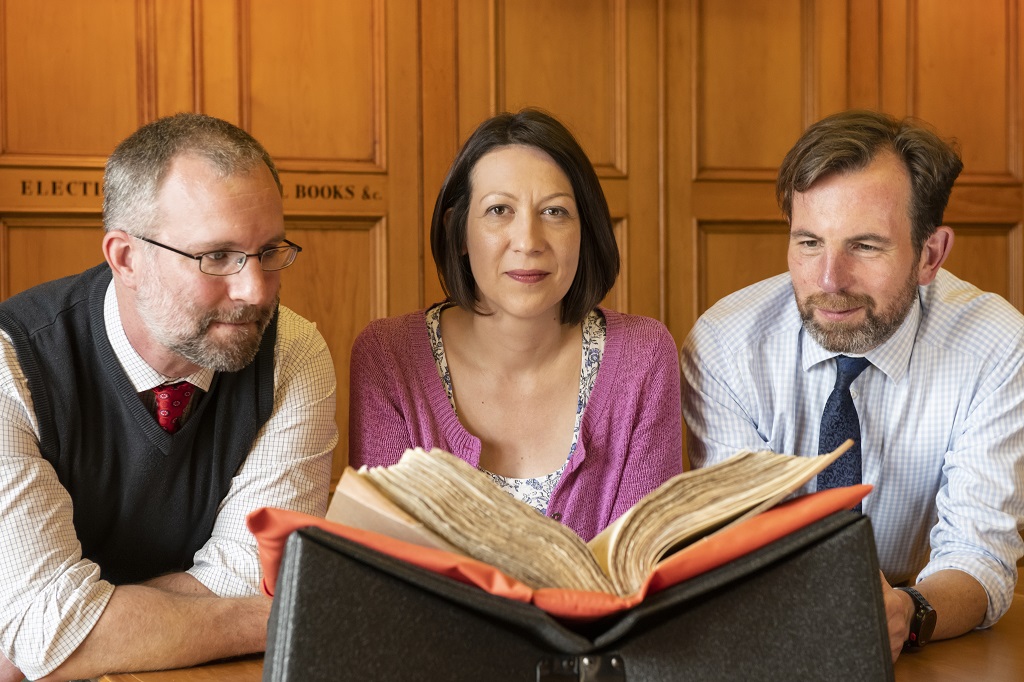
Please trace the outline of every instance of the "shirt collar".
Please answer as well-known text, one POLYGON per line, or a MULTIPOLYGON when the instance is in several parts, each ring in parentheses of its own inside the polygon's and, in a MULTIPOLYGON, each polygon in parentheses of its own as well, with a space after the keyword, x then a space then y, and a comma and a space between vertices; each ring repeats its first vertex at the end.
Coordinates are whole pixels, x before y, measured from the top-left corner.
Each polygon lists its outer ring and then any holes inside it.
POLYGON ((181 377, 168 377, 154 369, 139 355, 128 339, 121 322, 114 283, 112 279, 106 291, 104 302, 104 319, 106 332, 116 357, 137 392, 141 393, 165 384, 185 380, 204 391, 209 391, 215 371, 204 368, 190 375, 181 377))
MULTIPOLYGON (((907 373, 914 343, 921 318, 921 310, 920 296, 915 296, 911 309, 898 329, 887 341, 863 355, 893 381, 898 383, 907 373)), ((802 328, 801 332, 802 344, 802 368, 805 372, 820 363, 830 360, 840 354, 823 349, 812 336, 802 328)))

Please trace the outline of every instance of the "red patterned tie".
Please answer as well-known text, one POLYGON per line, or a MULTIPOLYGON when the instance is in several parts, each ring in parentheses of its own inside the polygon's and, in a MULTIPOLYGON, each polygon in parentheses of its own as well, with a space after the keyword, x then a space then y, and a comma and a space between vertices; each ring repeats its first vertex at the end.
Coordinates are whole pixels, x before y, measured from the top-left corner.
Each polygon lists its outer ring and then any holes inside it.
POLYGON ((196 388, 186 380, 177 383, 157 387, 153 389, 157 406, 156 415, 159 425, 166 431, 173 434, 180 428, 180 418, 194 393, 196 388))

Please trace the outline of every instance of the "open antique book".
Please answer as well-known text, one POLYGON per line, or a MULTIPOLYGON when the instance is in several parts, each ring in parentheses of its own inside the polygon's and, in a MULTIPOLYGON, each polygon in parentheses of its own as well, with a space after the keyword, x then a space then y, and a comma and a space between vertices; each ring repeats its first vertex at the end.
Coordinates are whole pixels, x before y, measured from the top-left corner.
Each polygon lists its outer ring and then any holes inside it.
POLYGON ((658 562, 675 550, 726 525, 761 512, 779 503, 835 460, 853 444, 849 440, 832 453, 814 458, 745 450, 716 465, 678 474, 645 497, 587 544, 570 529, 518 501, 494 485, 489 476, 442 450, 409 449, 395 466, 344 470, 326 519, 416 544, 462 554, 489 564, 534 589, 551 587, 627 596, 636 593, 658 562))

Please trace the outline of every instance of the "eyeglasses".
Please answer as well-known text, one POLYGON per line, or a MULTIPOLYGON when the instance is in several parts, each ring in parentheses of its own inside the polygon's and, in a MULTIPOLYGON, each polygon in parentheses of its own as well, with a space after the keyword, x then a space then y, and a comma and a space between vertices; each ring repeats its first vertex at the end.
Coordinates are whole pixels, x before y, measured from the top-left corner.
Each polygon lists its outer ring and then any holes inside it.
POLYGON ((264 250, 258 253, 248 254, 238 251, 213 251, 194 255, 141 236, 132 235, 143 241, 163 248, 188 258, 198 261, 200 271, 206 274, 217 276, 228 276, 236 274, 242 271, 248 258, 253 257, 258 259, 263 271, 277 271, 288 267, 293 263, 298 253, 302 251, 302 247, 284 238, 285 246, 273 247, 264 250))

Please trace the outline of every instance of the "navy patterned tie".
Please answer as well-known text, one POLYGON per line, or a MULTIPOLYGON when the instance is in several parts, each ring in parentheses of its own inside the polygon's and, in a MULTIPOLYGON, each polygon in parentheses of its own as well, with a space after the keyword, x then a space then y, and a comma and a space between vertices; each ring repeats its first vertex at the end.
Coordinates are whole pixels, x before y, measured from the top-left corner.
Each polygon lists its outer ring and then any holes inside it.
MULTIPOLYGON (((850 385, 870 363, 866 358, 860 357, 854 358, 841 355, 835 357, 837 362, 837 375, 834 388, 827 400, 823 411, 819 435, 819 454, 825 454, 833 451, 847 439, 852 439, 855 444, 825 470, 818 474, 817 485, 818 490, 854 485, 861 483, 861 439, 859 419, 850 391, 850 385)), ((855 510, 860 511, 862 505, 858 504, 855 510)))

